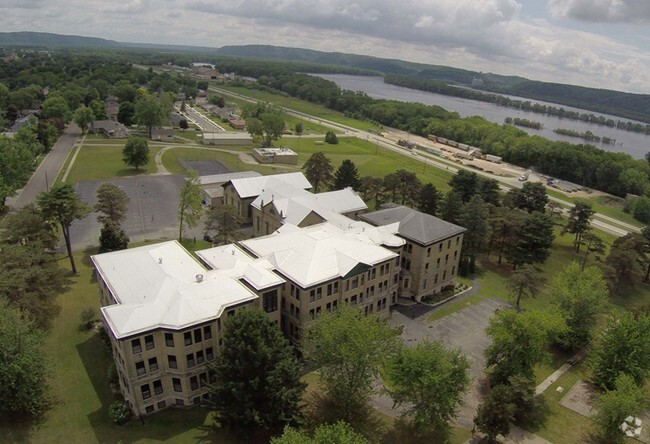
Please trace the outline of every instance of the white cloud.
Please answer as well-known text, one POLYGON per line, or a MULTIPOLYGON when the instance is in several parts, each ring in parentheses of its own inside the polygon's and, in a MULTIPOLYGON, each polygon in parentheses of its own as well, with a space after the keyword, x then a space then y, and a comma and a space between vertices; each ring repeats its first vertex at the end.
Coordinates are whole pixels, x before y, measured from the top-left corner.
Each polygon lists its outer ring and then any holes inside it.
MULTIPOLYGON (((525 5, 539 0, 376 0, 119 0, 110 3, 100 0, 22 0, 24 4, 41 4, 37 9, 3 9, 6 31, 27 30, 91 36, 130 42, 179 44, 216 47, 243 44, 266 44, 362 54, 444 65, 552 81, 626 90, 650 92, 650 40, 634 39, 635 48, 598 33, 601 27, 589 32, 560 27, 544 19, 531 20, 525 5)), ((587 0, 566 0, 562 2, 550 0, 556 14, 566 14, 587 0), (558 12, 561 4, 567 12, 558 12)), ((600 0, 589 0, 592 7, 600 0)), ((599 1, 619 4, 612 0, 599 1)))
POLYGON ((554 17, 561 18, 569 18, 587 22, 624 23, 646 23, 650 22, 650 1, 646 0, 549 0, 549 10, 554 17))

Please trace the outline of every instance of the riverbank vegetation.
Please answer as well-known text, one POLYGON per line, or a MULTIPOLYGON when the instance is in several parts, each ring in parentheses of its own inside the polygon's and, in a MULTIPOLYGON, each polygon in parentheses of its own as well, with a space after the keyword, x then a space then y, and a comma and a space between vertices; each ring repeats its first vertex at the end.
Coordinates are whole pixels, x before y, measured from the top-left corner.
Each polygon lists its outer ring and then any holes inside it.
POLYGON ((522 118, 513 118, 509 117, 504 120, 504 124, 507 124, 524 127, 540 130, 543 128, 543 124, 540 122, 530 120, 522 118))

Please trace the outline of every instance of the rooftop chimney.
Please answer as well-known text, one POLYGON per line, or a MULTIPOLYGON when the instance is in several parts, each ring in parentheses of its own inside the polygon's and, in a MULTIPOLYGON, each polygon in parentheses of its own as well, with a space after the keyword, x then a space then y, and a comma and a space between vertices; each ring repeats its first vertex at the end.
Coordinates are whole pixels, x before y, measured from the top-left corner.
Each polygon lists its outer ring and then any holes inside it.
POLYGON ((196 277, 196 282, 199 283, 203 281, 203 276, 202 274, 198 274, 194 277, 196 277))

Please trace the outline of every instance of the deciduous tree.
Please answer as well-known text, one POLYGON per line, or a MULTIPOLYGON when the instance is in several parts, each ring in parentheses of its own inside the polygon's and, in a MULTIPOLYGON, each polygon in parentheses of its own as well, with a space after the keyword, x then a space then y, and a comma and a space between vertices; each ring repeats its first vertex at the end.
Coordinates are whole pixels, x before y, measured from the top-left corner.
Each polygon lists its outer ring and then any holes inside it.
POLYGON ((282 435, 271 439, 271 444, 369 444, 369 441, 362 435, 354 431, 348 423, 341 421, 331 424, 322 424, 318 426, 314 432, 313 437, 309 437, 305 432, 292 427, 286 427, 282 435))
POLYGON ((92 109, 84 106, 81 106, 75 110, 73 120, 81 129, 83 135, 90 125, 95 119, 94 113, 93 113, 92 109))
POLYGON ((544 313, 536 311, 517 312, 513 310, 503 309, 491 318, 486 331, 493 343, 486 348, 484 353, 486 360, 487 371, 491 385, 508 384, 510 377, 518 375, 533 379, 533 369, 546 355, 546 348, 552 338, 564 329, 563 320, 555 313, 544 313))
POLYGON ((301 417, 300 405, 305 385, 300 379, 300 366, 287 339, 283 335, 278 327, 270 323, 267 314, 257 309, 240 309, 234 316, 227 319, 224 325, 223 345, 214 365, 210 366, 217 380, 207 388, 211 398, 204 405, 214 413, 216 424, 222 427, 244 430, 251 427, 259 428, 272 433, 278 433, 287 425, 295 425, 301 417))
POLYGON ((356 308, 343 304, 334 312, 322 314, 307 326, 303 347, 304 354, 308 362, 319 370, 320 379, 325 385, 325 391, 337 410, 342 419, 350 420, 359 408, 364 406, 373 390, 372 383, 380 368, 397 348, 398 342, 395 331, 372 314, 366 316, 356 308))
POLYGON ((231 205, 222 205, 211 208, 206 214, 205 233, 213 232, 217 232, 212 238, 212 245, 222 245, 234 242, 243 238, 243 234, 239 231, 242 222, 236 208, 231 205))
POLYGON ((632 377, 637 385, 642 385, 650 372, 650 315, 626 313, 616 318, 611 318, 606 328, 597 339, 591 353, 591 360, 593 375, 593 381, 596 385, 610 390, 615 388, 615 381, 622 372, 632 377))
POLYGON ((68 184, 64 184, 53 187, 50 191, 41 193, 37 197, 37 203, 45 219, 59 224, 65 239, 66 247, 73 275, 78 273, 75 264, 71 246, 71 237, 70 228, 73 222, 84 218, 91 210, 79 197, 72 186, 68 184))
POLYGON ((613 389, 606 392, 599 397, 597 403, 597 409, 593 418, 599 427, 600 437, 609 443, 622 442, 625 433, 621 430, 621 426, 627 416, 634 416, 641 415, 645 410, 647 403, 647 395, 642 387, 639 387, 631 377, 625 373, 621 373, 615 380, 613 389))
POLYGON ((201 198, 202 194, 198 174, 193 170, 188 170, 188 176, 180 190, 178 215, 179 223, 179 240, 181 242, 184 226, 193 227, 197 224, 203 213, 201 198))
POLYGON ((388 391, 396 405, 404 407, 403 416, 410 417, 417 431, 433 431, 441 440, 449 436, 449 423, 456 415, 457 409, 461 402, 461 398, 469 383, 468 370, 470 366, 469 360, 459 351, 447 349, 438 343, 425 341, 412 348, 402 348, 390 362, 385 375, 389 382, 388 391))
POLYGON ((141 98, 135 103, 134 114, 134 119, 135 123, 146 127, 150 138, 152 133, 152 127, 161 125, 163 118, 163 113, 161 105, 155 97, 148 95, 141 98))
POLYGON ((123 156, 123 160, 126 165, 131 166, 138 170, 143 166, 147 164, 149 159, 149 149, 147 139, 140 137, 129 137, 127 140, 122 152, 123 156))
POLYGON ((34 416, 43 411, 47 400, 47 385, 48 361, 43 349, 44 341, 44 336, 33 324, 25 314, 0 299, 0 400, 0 412, 3 416, 16 417, 34 416))
POLYGON ((570 349, 577 349, 586 345, 591 341, 592 333, 598 317, 607 300, 607 289, 606 282, 599 268, 591 267, 581 270, 577 263, 573 262, 555 275, 550 285, 546 288, 545 293, 556 307, 565 321, 567 328, 555 339, 562 347, 570 349))
POLYGON ((511 424, 515 420, 516 407, 512 401, 509 387, 505 385, 497 385, 491 389, 484 403, 479 406, 474 422, 478 429, 486 434, 488 443, 495 443, 498 435, 506 436, 509 433, 511 424))

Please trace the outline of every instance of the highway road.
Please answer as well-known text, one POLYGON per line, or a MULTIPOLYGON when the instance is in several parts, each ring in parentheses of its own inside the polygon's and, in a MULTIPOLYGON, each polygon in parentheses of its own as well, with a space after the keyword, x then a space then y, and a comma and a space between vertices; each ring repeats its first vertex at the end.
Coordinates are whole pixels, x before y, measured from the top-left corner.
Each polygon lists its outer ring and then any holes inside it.
MULTIPOLYGON (((454 163, 444 161, 418 150, 418 156, 413 156, 413 151, 400 146, 393 142, 375 134, 339 123, 327 120, 281 106, 283 111, 289 115, 319 124, 330 128, 348 136, 356 137, 376 144, 381 147, 411 157, 427 166, 432 166, 456 174, 460 168, 477 173, 479 175, 498 181, 502 190, 507 191, 514 187, 522 188, 523 183, 514 178, 506 178, 470 168, 454 163)), ((622 236, 630 232, 640 232, 639 227, 623 222, 600 213, 596 213, 592 222, 593 226, 603 231, 616 236, 622 236)), ((209 86, 210 91, 254 103, 259 101, 250 97, 213 86, 209 86)), ((549 200, 562 205, 564 211, 572 207, 573 203, 549 195, 549 200)))
POLYGON ((6 205, 16 208, 20 208, 35 201, 37 195, 42 192, 47 191, 54 183, 65 161, 81 134, 81 130, 75 123, 70 123, 65 129, 61 136, 50 151, 42 161, 23 189, 17 191, 17 195, 12 198, 7 199, 6 205))

